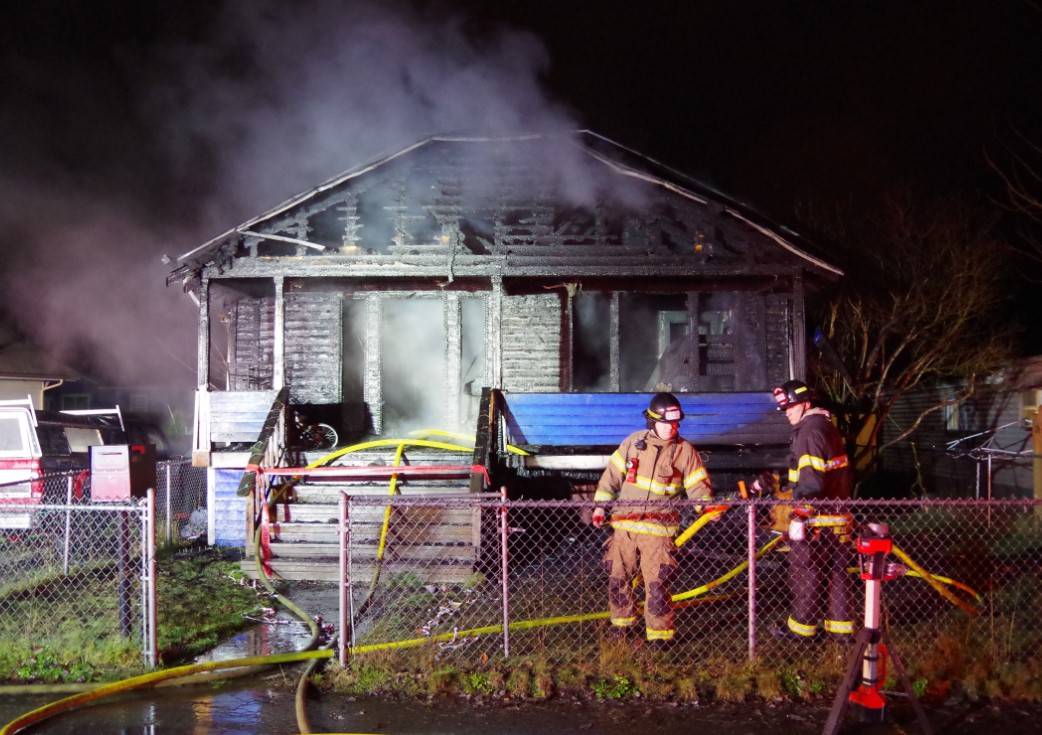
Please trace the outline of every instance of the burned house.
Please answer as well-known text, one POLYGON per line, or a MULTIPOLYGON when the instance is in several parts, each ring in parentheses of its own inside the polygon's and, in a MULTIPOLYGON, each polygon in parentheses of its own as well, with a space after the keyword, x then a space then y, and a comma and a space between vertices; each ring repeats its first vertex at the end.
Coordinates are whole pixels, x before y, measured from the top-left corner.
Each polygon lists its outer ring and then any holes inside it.
MULTIPOLYGON (((764 413, 770 386, 804 373, 804 299, 807 280, 839 276, 840 270, 808 252, 793 235, 708 187, 595 134, 582 133, 489 138, 433 137, 334 178, 182 255, 169 280, 182 283, 199 303, 199 342, 195 458, 218 472, 240 473, 275 392, 285 388, 291 405, 338 430, 341 445, 361 436, 397 436, 428 426, 474 433, 483 387, 507 394, 630 395, 666 388, 687 396, 755 395, 756 413, 764 413)), ((785 441, 785 423, 772 422, 770 434, 785 441)), ((219 475, 211 476, 211 497, 223 487, 219 475)), ((640 416, 625 417, 632 431, 640 416)))

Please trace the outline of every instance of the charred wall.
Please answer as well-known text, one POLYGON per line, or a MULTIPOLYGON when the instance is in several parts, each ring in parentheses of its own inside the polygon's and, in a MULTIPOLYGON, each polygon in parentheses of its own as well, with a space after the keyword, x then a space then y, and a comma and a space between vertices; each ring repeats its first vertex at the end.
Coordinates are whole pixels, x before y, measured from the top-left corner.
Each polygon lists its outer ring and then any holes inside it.
POLYGON ((343 331, 341 297, 334 293, 291 293, 286 295, 285 326, 286 358, 286 382, 289 387, 291 403, 299 404, 339 404, 343 398, 341 365, 343 342, 343 331))
POLYGON ((504 296, 501 327, 502 385, 506 390, 525 391, 557 391, 562 389, 561 350, 562 337, 561 320, 562 305, 560 296, 555 294, 504 296))
POLYGON ((274 298, 243 298, 238 300, 230 310, 233 320, 229 329, 230 333, 228 383, 229 390, 264 390, 272 388, 272 374, 274 323, 274 298))

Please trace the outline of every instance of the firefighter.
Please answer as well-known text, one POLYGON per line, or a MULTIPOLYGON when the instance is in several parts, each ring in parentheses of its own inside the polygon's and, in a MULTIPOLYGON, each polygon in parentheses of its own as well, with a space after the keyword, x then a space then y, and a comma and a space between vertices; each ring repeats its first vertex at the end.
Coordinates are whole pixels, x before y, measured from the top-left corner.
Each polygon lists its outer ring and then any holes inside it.
POLYGON ((851 518, 845 507, 827 505, 818 510, 804 501, 817 499, 846 500, 852 496, 852 478, 844 438, 833 424, 829 411, 815 405, 811 390, 803 381, 791 380, 773 390, 778 410, 783 411, 792 428, 788 474, 788 482, 794 502, 789 528, 789 582, 793 600, 791 614, 776 632, 777 637, 809 642, 818 636, 821 621, 824 632, 835 638, 849 641, 854 631, 851 615, 851 593, 848 567, 854 561, 850 542, 851 518))
MULTIPOLYGON (((609 578, 608 593, 611 625, 618 636, 630 633, 637 621, 632 581, 639 571, 644 582, 645 592, 644 618, 647 640, 663 646, 675 637, 674 616, 670 592, 670 582, 676 569, 674 537, 678 531, 680 516, 672 501, 682 494, 691 499, 707 499, 712 497, 710 481, 700 457, 693 445, 679 436, 679 423, 685 417, 678 400, 672 393, 657 393, 644 411, 647 427, 627 437, 613 454, 599 481, 594 498, 595 502, 627 501, 612 511, 610 522, 613 532, 606 544, 604 562, 609 578)), ((596 507, 592 516, 593 526, 600 528, 606 520, 605 507, 596 507)))

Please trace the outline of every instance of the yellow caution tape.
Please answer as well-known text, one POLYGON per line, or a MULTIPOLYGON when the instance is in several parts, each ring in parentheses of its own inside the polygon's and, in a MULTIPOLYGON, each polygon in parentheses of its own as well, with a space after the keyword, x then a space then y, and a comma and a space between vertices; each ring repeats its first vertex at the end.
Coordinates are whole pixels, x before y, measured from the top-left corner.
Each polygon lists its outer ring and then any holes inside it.
POLYGON ((941 596, 971 616, 978 614, 979 610, 960 598, 949 590, 930 573, 918 564, 906 553, 894 544, 891 549, 894 555, 922 578, 941 596))

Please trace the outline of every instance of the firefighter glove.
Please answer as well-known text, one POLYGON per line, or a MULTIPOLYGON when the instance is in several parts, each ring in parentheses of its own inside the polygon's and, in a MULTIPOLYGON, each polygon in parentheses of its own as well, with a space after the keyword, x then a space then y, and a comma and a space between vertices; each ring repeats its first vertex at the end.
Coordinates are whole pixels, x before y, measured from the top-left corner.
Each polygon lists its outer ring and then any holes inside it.
POLYGON ((598 507, 593 510, 591 521, 592 525, 596 528, 600 528, 603 526, 605 519, 605 509, 598 507))

